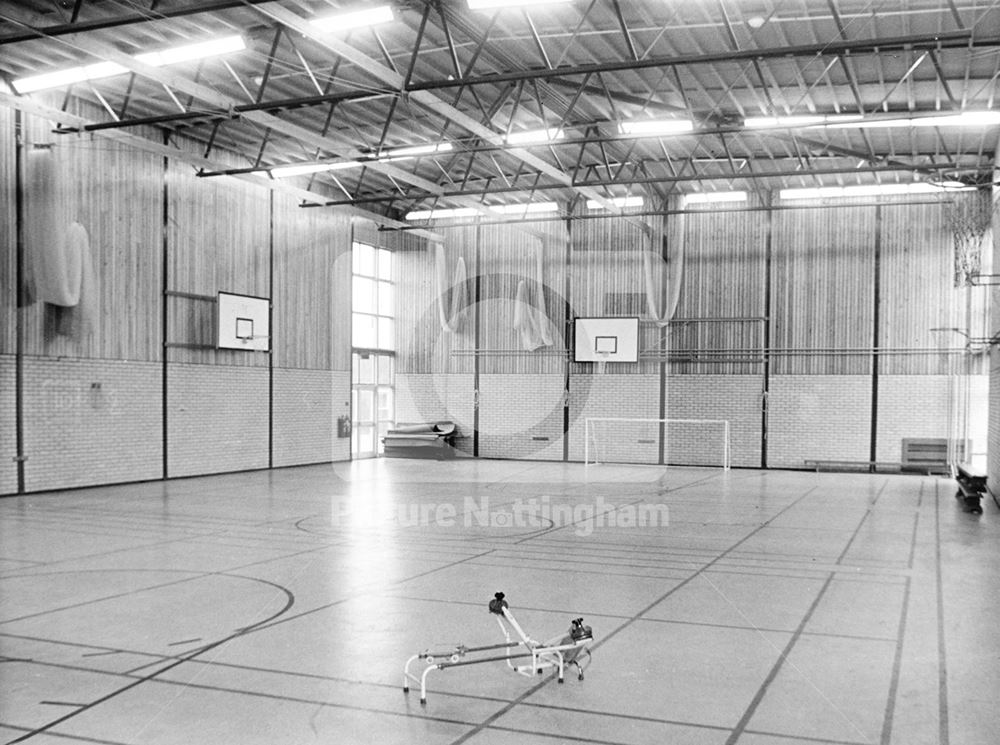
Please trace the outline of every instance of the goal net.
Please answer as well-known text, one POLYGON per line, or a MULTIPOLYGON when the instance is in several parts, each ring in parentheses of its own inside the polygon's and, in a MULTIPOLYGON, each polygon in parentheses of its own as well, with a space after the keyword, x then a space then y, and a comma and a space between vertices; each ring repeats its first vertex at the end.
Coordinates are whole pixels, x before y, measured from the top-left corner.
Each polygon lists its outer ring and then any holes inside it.
POLYGON ((731 459, 730 424, 728 420, 623 418, 599 418, 585 419, 585 464, 590 465, 615 463, 622 464, 658 464, 729 468, 731 459))

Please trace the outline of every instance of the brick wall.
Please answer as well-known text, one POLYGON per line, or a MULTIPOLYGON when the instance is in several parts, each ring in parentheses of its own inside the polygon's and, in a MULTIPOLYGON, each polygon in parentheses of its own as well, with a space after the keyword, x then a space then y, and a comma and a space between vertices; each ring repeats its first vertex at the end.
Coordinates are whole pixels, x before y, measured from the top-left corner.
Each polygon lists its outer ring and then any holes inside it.
POLYGON ((17 470, 15 460, 16 452, 15 371, 15 359, 13 355, 0 355, 0 495, 15 493, 17 489, 17 470))
POLYGON ((563 460, 563 426, 564 376, 560 374, 490 374, 480 376, 479 441, 479 453, 480 457, 550 460, 563 460))
POLYGON ((228 472, 268 467, 268 370, 263 368, 189 364, 171 364, 168 369, 168 476, 173 477, 228 472))
POLYGON ((395 385, 396 412, 395 417, 397 423, 418 423, 445 420, 454 421, 458 428, 458 436, 455 441, 456 448, 471 454, 474 428, 474 377, 471 373, 449 374, 401 374, 396 374, 395 385))
MULTIPOLYGON (((902 438, 946 438, 954 436, 954 407, 956 380, 950 376, 883 376, 879 377, 878 425, 877 432, 877 460, 895 462, 901 459, 902 438)), ((970 455, 985 455, 988 423, 987 416, 988 381, 986 376, 974 376, 960 383, 968 388, 970 406, 969 429, 971 442, 970 455)))
MULTIPOLYGON (((590 375, 572 375, 570 379, 569 398, 571 415, 569 433, 569 460, 584 462, 586 421, 589 418, 659 418, 660 392, 660 378, 658 374, 642 375, 602 373, 590 375)), ((604 462, 659 463, 659 429, 654 425, 636 423, 594 422, 591 430, 590 457, 604 462)))
MULTIPOLYGON (((758 468, 761 463, 761 433, 762 425, 761 402, 763 380, 760 375, 680 375, 668 377, 666 417, 674 419, 728 420, 730 431, 731 465, 758 468)), ((668 462, 686 462, 716 465, 720 447, 720 431, 718 425, 672 425, 673 435, 668 442, 668 462)))
POLYGON ((770 377, 768 429, 768 466, 802 468, 806 459, 839 460, 868 460, 870 452, 871 412, 871 377, 862 375, 784 375, 770 377))
MULTIPOLYGON (((1000 346, 993 344, 990 349, 990 368, 988 384, 988 463, 989 485, 994 495, 1000 497, 1000 346)), ((1000 286, 993 285, 990 290, 990 312, 989 335, 1000 334, 1000 286)), ((994 218, 992 263, 989 271, 1000 274, 1000 230, 997 226, 998 221, 994 218)), ((994 199, 1000 196, 994 186, 994 199)))
POLYGON ((24 359, 24 396, 25 488, 30 491, 155 479, 162 476, 161 367, 155 363, 28 357, 24 359))
MULTIPOLYGON (((991 350, 991 363, 988 387, 990 393, 988 411, 988 463, 989 485, 994 495, 1000 496, 1000 347, 994 345, 991 350)), ((1000 320, 992 328, 1000 328, 1000 320)), ((996 309, 997 316, 1000 317, 1000 309, 996 309)), ((1000 258, 996 265, 1000 266, 1000 258)))
POLYGON ((279 467, 350 459, 350 438, 337 438, 336 418, 350 415, 350 372, 275 368, 273 372, 273 466, 279 467))

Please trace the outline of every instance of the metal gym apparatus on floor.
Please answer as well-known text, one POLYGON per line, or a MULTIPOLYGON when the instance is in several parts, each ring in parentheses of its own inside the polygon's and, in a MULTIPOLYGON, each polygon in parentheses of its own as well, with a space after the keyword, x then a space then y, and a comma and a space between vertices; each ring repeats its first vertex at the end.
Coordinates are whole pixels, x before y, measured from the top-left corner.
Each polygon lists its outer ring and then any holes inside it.
POLYGON ((425 651, 410 657, 405 664, 403 691, 408 694, 411 682, 420 684, 420 704, 426 704, 426 682, 430 671, 504 660, 510 669, 525 676, 533 676, 552 668, 557 668, 559 684, 564 682, 564 671, 567 666, 576 666, 578 673, 578 679, 582 681, 591 656, 588 648, 593 640, 591 626, 584 626, 582 617, 572 620, 568 631, 545 642, 540 642, 527 635, 510 611, 504 593, 498 591, 489 604, 489 612, 495 616, 506 641, 499 644, 476 647, 461 645, 442 651, 425 651), (410 673, 410 665, 418 660, 423 660, 425 664, 422 674, 410 673), (521 664, 514 664, 516 659, 529 660, 521 664), (486 654, 503 650, 503 654, 486 654), (582 663, 581 656, 585 656, 586 664, 582 663), (512 631, 518 639, 512 639, 512 631))

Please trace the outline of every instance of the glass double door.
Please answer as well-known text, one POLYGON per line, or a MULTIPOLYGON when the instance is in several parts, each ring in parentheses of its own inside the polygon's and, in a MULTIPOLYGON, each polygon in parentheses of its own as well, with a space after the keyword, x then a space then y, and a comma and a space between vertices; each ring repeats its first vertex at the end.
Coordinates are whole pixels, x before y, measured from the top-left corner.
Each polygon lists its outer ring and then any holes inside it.
POLYGON ((393 377, 394 355, 378 352, 355 351, 352 356, 352 459, 374 457, 383 452, 384 447, 382 439, 392 426, 394 417, 394 402, 393 377))

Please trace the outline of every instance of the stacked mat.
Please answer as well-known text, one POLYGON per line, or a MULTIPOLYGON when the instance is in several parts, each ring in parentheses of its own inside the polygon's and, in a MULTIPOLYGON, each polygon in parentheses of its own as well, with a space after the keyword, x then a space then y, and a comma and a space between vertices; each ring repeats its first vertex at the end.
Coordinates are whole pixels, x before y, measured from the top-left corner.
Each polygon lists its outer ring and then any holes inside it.
POLYGON ((455 457, 454 440, 457 434, 455 424, 447 420, 433 423, 404 424, 390 430, 383 439, 385 456, 392 457, 426 458, 441 459, 455 457))

